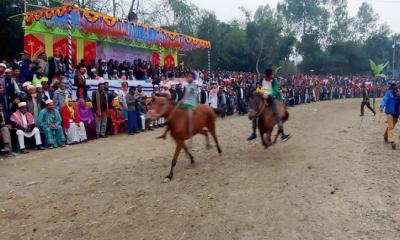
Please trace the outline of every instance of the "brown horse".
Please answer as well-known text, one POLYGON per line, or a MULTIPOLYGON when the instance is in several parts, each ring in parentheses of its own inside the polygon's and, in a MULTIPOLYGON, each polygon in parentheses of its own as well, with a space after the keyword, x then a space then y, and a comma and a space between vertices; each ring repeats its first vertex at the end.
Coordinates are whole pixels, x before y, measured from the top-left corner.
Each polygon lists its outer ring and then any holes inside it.
POLYGON ((160 97, 155 99, 149 108, 148 115, 149 118, 154 120, 162 117, 166 119, 166 124, 170 133, 176 144, 175 153, 172 160, 171 169, 169 175, 165 177, 164 182, 168 182, 172 180, 173 176, 173 170, 176 165, 178 157, 182 149, 186 152, 190 159, 192 166, 195 162, 193 156, 189 151, 185 143, 185 141, 198 134, 202 134, 206 137, 207 147, 210 147, 208 133, 211 134, 216 144, 218 152, 221 156, 222 151, 219 145, 218 139, 216 135, 216 115, 212 109, 205 105, 198 105, 194 111, 192 118, 192 122, 189 124, 188 110, 179 109, 175 106, 174 106, 170 100, 164 97, 160 97))
MULTIPOLYGON (((267 148, 276 143, 278 136, 279 138, 280 132, 276 135, 273 142, 271 140, 272 133, 274 128, 277 123, 275 119, 271 108, 267 104, 262 94, 254 93, 253 97, 250 101, 248 107, 248 115, 250 120, 257 118, 258 120, 257 125, 259 129, 262 142, 263 146, 267 148)), ((289 118, 289 114, 283 102, 279 101, 280 102, 276 102, 278 108, 283 122, 287 121, 289 118)))

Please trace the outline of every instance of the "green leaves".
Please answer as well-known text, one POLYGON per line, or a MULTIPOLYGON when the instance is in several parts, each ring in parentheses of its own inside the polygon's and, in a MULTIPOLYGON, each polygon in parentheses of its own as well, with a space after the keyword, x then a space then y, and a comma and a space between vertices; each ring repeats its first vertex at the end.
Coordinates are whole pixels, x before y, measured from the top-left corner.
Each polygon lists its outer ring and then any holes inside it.
POLYGON ((386 64, 381 64, 377 65, 370 59, 369 61, 372 73, 374 77, 378 77, 389 64, 389 62, 384 63, 386 64))
POLYGON ((276 67, 278 66, 273 65, 272 68, 273 73, 274 75, 278 73, 282 68, 282 66, 276 67))

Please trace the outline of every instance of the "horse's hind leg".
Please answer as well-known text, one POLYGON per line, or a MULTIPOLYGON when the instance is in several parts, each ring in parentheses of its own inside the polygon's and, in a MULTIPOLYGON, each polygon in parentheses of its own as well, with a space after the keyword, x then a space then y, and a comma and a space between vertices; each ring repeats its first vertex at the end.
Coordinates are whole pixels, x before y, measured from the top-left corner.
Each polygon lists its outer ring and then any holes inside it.
POLYGON ((190 153, 185 143, 183 143, 183 148, 187 155, 189 156, 191 164, 194 165, 195 163, 193 155, 190 153))
POLYGON ((214 119, 208 123, 208 127, 207 127, 213 138, 216 144, 218 152, 221 156, 222 152, 222 151, 220 147, 218 139, 216 135, 215 119, 214 119))
POLYGON ((167 183, 171 181, 173 177, 173 172, 174 168, 176 165, 178 157, 182 148, 184 144, 182 141, 178 141, 180 142, 176 142, 176 146, 175 153, 173 157, 172 164, 171 162, 171 167, 169 175, 165 177, 164 182, 167 183))
POLYGON ((211 147, 209 138, 208 131, 207 129, 202 129, 200 132, 200 134, 204 135, 206 139, 206 148, 208 149, 212 148, 211 147))

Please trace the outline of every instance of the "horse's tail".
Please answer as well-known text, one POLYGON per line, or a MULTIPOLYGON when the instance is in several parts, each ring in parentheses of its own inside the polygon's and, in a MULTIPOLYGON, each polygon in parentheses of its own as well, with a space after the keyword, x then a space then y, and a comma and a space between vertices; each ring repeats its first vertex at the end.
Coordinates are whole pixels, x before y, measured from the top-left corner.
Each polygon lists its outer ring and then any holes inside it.
POLYGON ((289 119, 290 114, 289 113, 286 109, 285 111, 285 115, 282 120, 284 122, 288 121, 289 119))

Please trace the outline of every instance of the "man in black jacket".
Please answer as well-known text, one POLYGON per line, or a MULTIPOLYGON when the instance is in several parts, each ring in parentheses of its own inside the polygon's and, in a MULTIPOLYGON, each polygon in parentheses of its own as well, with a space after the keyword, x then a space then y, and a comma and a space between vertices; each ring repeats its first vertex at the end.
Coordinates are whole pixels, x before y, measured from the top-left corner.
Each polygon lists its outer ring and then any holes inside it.
POLYGON ((203 85, 201 89, 200 96, 200 102, 201 104, 205 104, 208 105, 208 95, 207 86, 205 85, 203 85))
POLYGON ((375 110, 372 108, 370 102, 368 89, 366 87, 364 83, 362 85, 361 91, 362 89, 362 95, 363 99, 361 105, 361 117, 364 116, 364 109, 366 105, 367 107, 374 115, 375 117, 376 113, 375 110))
POLYGON ((175 84, 172 84, 170 89, 169 91, 171 95, 171 98, 172 102, 176 103, 178 101, 178 97, 176 88, 175 84))
POLYGON ((104 138, 106 137, 107 123, 107 115, 109 107, 108 106, 108 95, 105 89, 105 87, 104 83, 99 83, 98 86, 98 90, 93 92, 92 94, 92 98, 93 112, 95 113, 96 117, 96 131, 97 137, 101 137, 104 138))
POLYGON ((177 86, 176 90, 177 92, 178 101, 181 101, 183 97, 184 93, 182 86, 183 85, 179 83, 177 86))
POLYGON ((245 91, 243 85, 241 84, 240 86, 236 88, 237 103, 238 107, 238 111, 239 115, 244 115, 245 113, 245 91))
POLYGON ((48 78, 49 84, 52 82, 54 77, 58 75, 63 74, 66 72, 66 67, 61 58, 59 54, 56 53, 54 57, 49 57, 48 61, 49 67, 48 78))

